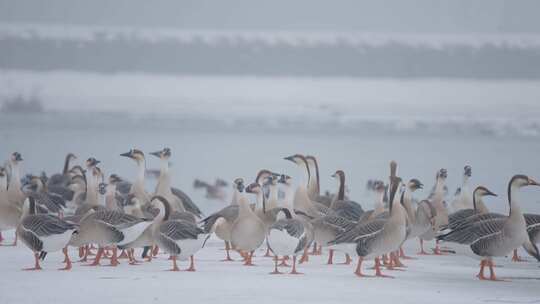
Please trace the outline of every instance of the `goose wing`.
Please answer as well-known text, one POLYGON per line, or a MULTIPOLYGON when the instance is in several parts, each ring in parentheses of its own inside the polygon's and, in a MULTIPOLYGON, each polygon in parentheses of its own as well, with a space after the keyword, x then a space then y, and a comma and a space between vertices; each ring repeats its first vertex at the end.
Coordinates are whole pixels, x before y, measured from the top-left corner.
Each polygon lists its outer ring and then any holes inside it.
POLYGON ((331 241, 329 244, 352 243, 357 241, 363 237, 367 237, 367 236, 375 234, 382 230, 387 220, 381 219, 374 219, 376 220, 371 220, 357 225, 351 229, 345 231, 337 236, 335 240, 331 241))
POLYGON ((197 225, 187 221, 177 220, 170 220, 163 223, 160 227, 160 233, 168 238, 176 241, 179 240, 193 239, 197 239, 200 234, 205 234, 205 231, 199 227, 197 225))
POLYGON ((239 206, 237 205, 231 205, 224 208, 219 211, 214 213, 201 221, 201 223, 203 223, 204 230, 208 232, 211 230, 217 220, 221 218, 224 218, 227 222, 232 223, 235 221, 238 216, 239 210, 239 206))
POLYGON ((540 235, 540 214, 524 214, 525 222, 526 220, 527 230, 530 239, 533 243, 536 242, 540 235))
POLYGON ((202 212, 199 208, 186 193, 181 190, 177 188, 171 187, 171 190, 173 194, 174 195, 180 199, 183 205, 186 210, 194 214, 199 218, 203 216, 202 212))
POLYGON ((337 215, 345 218, 352 221, 358 221, 361 217, 364 212, 364 211, 361 205, 356 202, 348 200, 349 201, 339 201, 335 203, 335 207, 334 210, 336 214, 337 215))
POLYGON ((477 222, 471 228, 466 231, 473 235, 473 240, 471 244, 471 248, 474 253, 481 256, 488 255, 490 254, 490 249, 495 245, 502 240, 503 236, 503 231, 506 220, 505 218, 498 218, 494 219, 477 222))

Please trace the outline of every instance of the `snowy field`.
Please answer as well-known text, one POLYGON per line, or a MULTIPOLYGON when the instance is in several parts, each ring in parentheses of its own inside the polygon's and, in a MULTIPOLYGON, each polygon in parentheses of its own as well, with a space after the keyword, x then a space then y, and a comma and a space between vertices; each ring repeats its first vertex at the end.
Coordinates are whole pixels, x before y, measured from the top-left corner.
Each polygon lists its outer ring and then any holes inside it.
MULTIPOLYGON (((496 274, 509 282, 496 282, 480 281, 475 278, 478 268, 478 261, 462 256, 415 256, 417 242, 408 242, 407 251, 418 259, 403 261, 408 266, 406 271, 385 271, 396 279, 372 278, 358 278, 352 274, 354 265, 326 265, 326 255, 310 257, 310 261, 299 268, 304 275, 292 275, 272 276, 268 274, 272 269, 272 259, 262 257, 265 251, 260 248, 255 259, 256 267, 242 267, 239 255, 234 254, 235 262, 220 262, 224 255, 221 241, 212 240, 197 255, 196 272, 169 273, 170 263, 165 255, 160 255, 153 262, 131 267, 123 259, 118 267, 84 267, 75 262, 72 272, 57 271, 61 266, 62 254, 56 253, 48 255, 41 272, 26 272, 20 270, 33 264, 32 254, 22 244, 17 247, 0 247, 0 303, 106 303, 244 303, 354 303, 465 303, 538 303, 540 296, 538 288, 540 281, 540 267, 534 262, 513 263, 506 259, 497 260, 496 274)), ((180 269, 188 268, 186 262, 180 262, 180 269)), ((337 254, 336 262, 342 262, 342 255, 337 254)), ((76 259, 76 251, 71 249, 71 256, 76 259)), ((371 267, 373 262, 367 262, 364 267, 371 267)), ((374 270, 366 269, 366 273, 371 274, 374 270)))

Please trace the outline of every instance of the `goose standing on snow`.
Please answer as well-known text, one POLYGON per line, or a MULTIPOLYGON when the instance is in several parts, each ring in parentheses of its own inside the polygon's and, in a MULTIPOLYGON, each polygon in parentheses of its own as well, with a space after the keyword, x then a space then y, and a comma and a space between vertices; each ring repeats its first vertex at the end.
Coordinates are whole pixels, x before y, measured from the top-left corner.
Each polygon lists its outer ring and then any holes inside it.
POLYGON ((355 274, 360 277, 364 276, 361 270, 362 262, 366 259, 375 258, 375 262, 376 276, 387 277, 381 273, 380 266, 380 256, 398 250, 406 237, 406 212, 404 208, 401 204, 401 196, 397 192, 401 183, 401 179, 392 175, 391 179, 389 207, 390 207, 390 214, 388 218, 384 219, 377 219, 360 224, 353 229, 346 232, 338 236, 334 241, 330 242, 336 249, 341 250, 358 257, 358 263, 356 269, 355 274))
MULTIPOLYGON (((3 242, 2 232, 7 230, 16 229, 20 219, 22 215, 22 208, 21 208, 15 204, 9 202, 7 192, 7 175, 6 171, 4 167, 0 167, 0 246, 5 244, 1 244, 2 240, 3 242)), ((16 246, 16 242, 14 242, 11 246, 16 246)))
POLYGON ((540 184, 526 175, 514 175, 508 185, 509 216, 501 218, 495 218, 477 222, 469 227, 460 230, 456 234, 461 234, 469 240, 470 248, 475 255, 481 258, 480 271, 477 277, 482 280, 498 280, 493 269, 493 257, 500 257, 505 256, 515 249, 521 246, 530 254, 540 261, 540 254, 536 245, 531 242, 527 233, 527 225, 519 203, 516 199, 518 189, 526 186, 533 185, 540 186, 540 184), (490 270, 490 278, 484 277, 484 269, 487 265, 490 270))
POLYGON ((171 208, 166 198, 160 196, 156 196, 152 199, 151 204, 160 210, 157 216, 156 227, 154 231, 154 237, 159 247, 169 254, 170 254, 173 265, 172 271, 179 271, 177 264, 177 258, 184 260, 191 259, 190 266, 186 271, 195 271, 194 254, 203 247, 209 236, 209 234, 192 222, 183 220, 170 220, 171 208))
POLYGON ((214 231, 218 237, 225 242, 226 258, 222 261, 234 261, 230 256, 231 243, 232 237, 231 235, 232 227, 239 214, 239 205, 240 195, 244 188, 244 182, 242 178, 236 178, 233 183, 234 187, 233 199, 230 205, 210 215, 201 221, 204 225, 204 230, 207 232, 214 231))
POLYGON ((231 241, 233 246, 238 250, 245 253, 246 256, 244 265, 249 266, 253 265, 252 260, 253 254, 256 249, 259 248, 264 241, 266 236, 266 230, 264 224, 251 208, 250 204, 243 192, 244 188, 238 190, 240 193, 238 201, 239 210, 238 215, 231 228, 231 241))
POLYGON ((34 268, 28 268, 24 270, 40 270, 42 269, 39 263, 39 259, 44 259, 48 252, 54 252, 62 249, 65 257, 66 266, 59 270, 70 270, 72 266, 68 253, 67 246, 72 236, 77 235, 77 229, 76 225, 63 220, 55 216, 46 214, 36 214, 36 202, 31 195, 28 200, 29 204, 29 213, 23 217, 17 228, 16 232, 18 236, 25 245, 34 252, 35 264, 34 268))
MULTIPOLYGON (((421 234, 423 234, 432 227, 431 221, 433 217, 431 214, 431 209, 429 206, 424 206, 425 202, 423 203, 419 203, 416 209, 413 206, 413 193, 419 189, 423 189, 423 185, 418 179, 414 178, 407 183, 405 190, 403 194, 403 198, 402 203, 407 213, 407 239, 412 239, 417 237, 421 234), (425 215, 426 211, 430 211, 430 213, 426 214, 425 215), (424 208, 429 208, 429 210, 425 210, 424 208)), ((405 255, 403 249, 400 247, 399 257, 406 258, 410 258, 405 255)))
POLYGON ((267 237, 267 242, 269 247, 274 254, 274 271, 270 274, 281 274, 278 269, 278 256, 293 256, 293 267, 290 274, 302 274, 296 270, 296 265, 297 255, 301 254, 310 244, 310 230, 305 226, 304 221, 293 217, 294 209, 292 212, 287 208, 280 208, 280 210, 285 216, 285 218, 278 220, 269 227, 267 237))
MULTIPOLYGON (((433 229, 428 230, 428 231, 420 236, 421 247, 423 252, 423 241, 428 241, 432 240, 436 237, 436 233, 444 227, 448 225, 448 211, 445 205, 444 198, 446 192, 445 189, 445 183, 447 176, 447 169, 441 169, 437 172, 436 179, 436 183, 432 194, 429 201, 435 212, 435 216, 433 220, 433 229)), ((434 252, 434 254, 439 255, 441 254, 437 240, 434 252)))
POLYGON ((463 181, 462 185, 459 189, 459 193, 454 199, 451 204, 452 210, 456 212, 463 209, 472 209, 473 198, 472 197, 471 192, 469 188, 469 180, 472 174, 471 166, 468 165, 464 167, 463 181))
POLYGON ((343 170, 338 170, 331 176, 338 180, 338 190, 337 197, 331 202, 330 209, 334 210, 335 215, 342 217, 348 220, 357 222, 361 218, 364 211, 361 205, 356 202, 346 199, 345 198, 345 174, 343 170))

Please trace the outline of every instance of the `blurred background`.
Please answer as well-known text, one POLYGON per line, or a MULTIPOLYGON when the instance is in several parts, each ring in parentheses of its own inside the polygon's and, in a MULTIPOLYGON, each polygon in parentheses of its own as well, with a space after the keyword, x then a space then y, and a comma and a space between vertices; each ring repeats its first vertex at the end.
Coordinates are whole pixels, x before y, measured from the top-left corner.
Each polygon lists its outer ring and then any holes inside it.
MULTIPOLYGON (((319 156, 323 189, 336 190, 330 176, 337 168, 347 172, 350 195, 370 207, 372 200, 364 189, 368 178, 387 178, 389 160, 397 159, 403 178, 419 177, 427 186, 433 183, 436 169, 449 168, 449 200, 461 182, 463 166, 470 164, 473 169, 473 184, 483 184, 501 195, 493 208, 503 210, 506 184, 511 175, 520 172, 539 177, 540 97, 540 7, 539 1, 471 0, 352 1, 290 0, 261 1, 99 0, 89 1, 71 0, 0 0, 0 155, 6 158, 13 150, 23 153, 26 172, 60 171, 65 154, 72 151, 84 159, 92 155, 101 160, 107 173, 118 173, 131 180, 135 173, 135 165, 117 155, 134 147, 150 152, 166 146, 172 148, 174 182, 210 210, 225 203, 205 201, 204 193, 191 187, 195 177, 211 182, 218 176, 229 181, 241 175, 250 181, 262 166, 301 178, 300 173, 281 158, 298 152, 319 156)), ((532 189, 527 193, 528 210, 540 211, 540 200, 532 189)), ((148 168, 158 167, 157 160, 151 159, 148 168)))

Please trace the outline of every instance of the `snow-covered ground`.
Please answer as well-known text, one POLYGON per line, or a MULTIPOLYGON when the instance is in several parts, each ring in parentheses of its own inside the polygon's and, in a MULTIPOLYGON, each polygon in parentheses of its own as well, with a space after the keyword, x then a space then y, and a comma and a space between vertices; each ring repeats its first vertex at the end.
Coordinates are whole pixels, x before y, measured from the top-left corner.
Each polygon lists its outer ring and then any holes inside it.
MULTIPOLYGON (((212 240, 196 256, 197 273, 186 272, 172 273, 165 270, 170 268, 170 263, 163 254, 152 262, 137 266, 129 266, 124 260, 119 267, 84 267, 75 262, 72 272, 56 271, 61 265, 62 255, 58 253, 49 254, 43 264, 44 270, 40 272, 27 272, 20 269, 32 266, 33 260, 31 252, 22 244, 17 247, 0 247, 0 303, 80 303, 232 303, 236 304, 249 303, 419 303, 537 303, 540 298, 539 284, 540 278, 539 264, 535 262, 513 263, 506 259, 497 260, 496 274, 510 282, 494 282, 480 281, 475 278, 478 268, 478 261, 463 256, 415 256, 417 242, 408 242, 406 250, 417 259, 404 261, 407 266, 407 271, 386 271, 396 279, 368 278, 358 278, 352 274, 355 265, 326 265, 326 255, 311 257, 309 263, 300 266, 299 270, 306 274, 297 276, 290 275, 272 276, 268 274, 272 269, 272 259, 262 257, 264 253, 262 247, 257 254, 255 267, 242 266, 238 255, 234 253, 235 262, 220 262, 224 255, 221 241, 212 240)), ((338 253, 336 262, 342 262, 343 257, 338 253)), ((77 254, 73 248, 70 255, 75 259, 77 254)), ((187 268, 186 262, 180 262, 180 268, 187 268)), ((373 263, 367 262, 366 267, 371 267, 373 263)), ((368 274, 374 271, 366 268, 368 274)))

